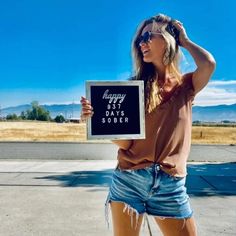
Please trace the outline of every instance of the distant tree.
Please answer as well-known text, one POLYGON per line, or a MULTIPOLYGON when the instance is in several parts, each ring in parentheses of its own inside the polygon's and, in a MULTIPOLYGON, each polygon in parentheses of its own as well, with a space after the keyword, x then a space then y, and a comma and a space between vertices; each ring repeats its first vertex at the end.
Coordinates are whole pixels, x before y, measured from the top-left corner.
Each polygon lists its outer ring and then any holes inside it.
POLYGON ((20 119, 25 120, 27 119, 27 113, 24 111, 22 111, 19 117, 20 119))
POLYGON ((196 121, 193 121, 193 123, 200 123, 202 122, 198 120, 194 120, 196 121))
POLYGON ((65 119, 63 115, 57 115, 54 120, 56 121, 54 122, 61 123, 65 122, 65 119))
POLYGON ((41 107, 37 101, 33 101, 31 104, 31 109, 27 110, 26 113, 26 118, 29 120, 33 120, 46 121, 50 121, 51 119, 49 111, 45 110, 42 106, 41 107))
POLYGON ((224 120, 220 122, 224 123, 231 123, 231 121, 227 120, 224 120))
POLYGON ((201 124, 202 122, 198 120, 196 120, 191 123, 195 124, 201 124))
POLYGON ((18 116, 15 114, 8 114, 6 117, 7 120, 18 120, 18 116))

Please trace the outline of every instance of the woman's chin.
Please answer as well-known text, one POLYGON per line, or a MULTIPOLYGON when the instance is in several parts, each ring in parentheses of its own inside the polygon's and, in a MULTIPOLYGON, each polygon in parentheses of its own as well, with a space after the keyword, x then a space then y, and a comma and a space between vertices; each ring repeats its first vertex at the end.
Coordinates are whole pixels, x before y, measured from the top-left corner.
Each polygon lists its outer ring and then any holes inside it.
POLYGON ((147 63, 151 63, 153 61, 151 59, 147 57, 143 57, 143 61, 147 63))

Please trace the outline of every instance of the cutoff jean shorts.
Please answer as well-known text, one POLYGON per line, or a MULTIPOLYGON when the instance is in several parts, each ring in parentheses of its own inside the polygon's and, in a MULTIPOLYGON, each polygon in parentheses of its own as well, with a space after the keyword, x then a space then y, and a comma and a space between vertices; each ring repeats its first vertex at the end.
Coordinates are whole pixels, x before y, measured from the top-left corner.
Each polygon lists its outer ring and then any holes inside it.
POLYGON ((161 169, 159 164, 155 163, 151 165, 151 166, 136 170, 120 170, 118 167, 114 170, 111 184, 105 205, 105 209, 106 217, 108 217, 108 206, 111 201, 117 202, 121 202, 125 204, 124 210, 133 210, 137 215, 145 213, 154 216, 164 218, 170 218, 183 219, 192 217, 193 212, 190 206, 188 193, 187 195, 185 184, 187 177, 175 177, 168 174, 161 169))

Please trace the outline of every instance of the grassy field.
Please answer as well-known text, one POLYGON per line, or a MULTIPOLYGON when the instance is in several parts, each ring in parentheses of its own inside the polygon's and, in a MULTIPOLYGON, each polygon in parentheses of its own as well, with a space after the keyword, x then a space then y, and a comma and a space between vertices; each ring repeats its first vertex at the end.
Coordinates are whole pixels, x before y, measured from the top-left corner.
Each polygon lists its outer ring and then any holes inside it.
MULTIPOLYGON (((52 123, 42 122, 0 122, 0 141, 35 141, 44 142, 42 141, 51 142, 87 142, 86 137, 86 125, 84 124, 63 123, 63 124, 52 123)), ((236 127, 200 127, 192 126, 192 144, 236 144, 236 127)))
POLYGON ((85 124, 62 123, 62 124, 58 123, 46 122, 0 122, 0 141, 58 141, 70 141, 75 142, 82 141, 86 141, 86 128, 85 124))

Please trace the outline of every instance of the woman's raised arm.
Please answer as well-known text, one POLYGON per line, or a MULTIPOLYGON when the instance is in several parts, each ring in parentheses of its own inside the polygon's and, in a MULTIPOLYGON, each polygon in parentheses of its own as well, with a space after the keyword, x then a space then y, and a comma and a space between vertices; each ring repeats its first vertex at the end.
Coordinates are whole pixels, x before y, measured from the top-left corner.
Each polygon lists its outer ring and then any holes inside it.
POLYGON ((215 69, 216 63, 214 58, 211 53, 206 50, 190 40, 187 35, 185 30, 181 22, 177 21, 175 23, 176 28, 180 31, 179 37, 180 45, 190 52, 196 64, 197 68, 193 73, 192 71, 192 83, 194 88, 195 94, 197 93, 205 87, 210 79, 215 69))

